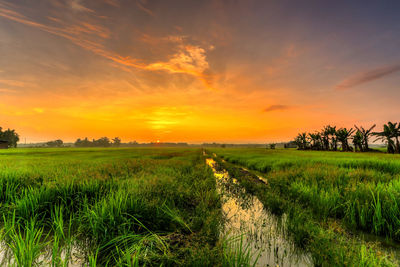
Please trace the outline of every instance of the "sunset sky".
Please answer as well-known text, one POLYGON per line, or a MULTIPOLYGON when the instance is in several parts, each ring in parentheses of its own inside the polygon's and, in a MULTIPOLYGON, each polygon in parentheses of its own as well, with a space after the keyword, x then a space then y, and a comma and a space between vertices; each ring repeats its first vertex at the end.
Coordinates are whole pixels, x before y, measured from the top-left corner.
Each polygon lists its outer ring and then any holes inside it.
POLYGON ((61 138, 65 141, 74 141, 80 137, 98 138, 104 136, 122 138, 123 142, 131 141, 148 142, 159 140, 163 142, 273 142, 289 140, 299 132, 316 130, 327 124, 350 127, 356 124, 367 126, 400 120, 400 1, 341 1, 195 0, 34 0, 0 0, 0 127, 16 129, 23 141, 36 142, 61 138))

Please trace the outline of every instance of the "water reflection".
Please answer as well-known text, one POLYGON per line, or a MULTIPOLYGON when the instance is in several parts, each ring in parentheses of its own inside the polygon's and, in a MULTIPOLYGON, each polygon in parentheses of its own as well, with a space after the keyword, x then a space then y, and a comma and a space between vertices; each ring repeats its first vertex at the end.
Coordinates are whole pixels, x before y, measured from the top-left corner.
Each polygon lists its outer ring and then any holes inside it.
POLYGON ((286 238, 285 225, 285 216, 278 218, 265 210, 263 204, 255 197, 247 193, 244 188, 240 186, 235 178, 229 176, 229 174, 226 170, 219 168, 214 159, 209 158, 205 161, 212 169, 217 181, 217 188, 222 197, 222 208, 225 219, 224 229, 221 234, 224 236, 233 236, 244 235, 245 246, 249 245, 255 252, 253 258, 259 257, 257 266, 312 266, 311 257, 298 249, 286 238))
MULTIPOLYGON (((57 264, 52 261, 52 251, 49 247, 45 253, 41 254, 35 262, 36 262, 35 266, 58 266, 77 267, 86 266, 83 252, 76 246, 72 246, 71 251, 64 249, 61 252, 60 259, 59 257, 60 262, 57 264)), ((13 253, 7 244, 4 241, 0 243, 0 266, 18 266, 13 253)))

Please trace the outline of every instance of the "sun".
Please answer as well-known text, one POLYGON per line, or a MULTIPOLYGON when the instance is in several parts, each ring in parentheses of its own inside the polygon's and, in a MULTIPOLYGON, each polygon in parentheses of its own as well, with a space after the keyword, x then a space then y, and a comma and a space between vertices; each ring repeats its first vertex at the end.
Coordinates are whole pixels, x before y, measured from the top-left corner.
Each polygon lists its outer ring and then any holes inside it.
POLYGON ((157 140, 156 143, 160 143, 160 140, 157 140))

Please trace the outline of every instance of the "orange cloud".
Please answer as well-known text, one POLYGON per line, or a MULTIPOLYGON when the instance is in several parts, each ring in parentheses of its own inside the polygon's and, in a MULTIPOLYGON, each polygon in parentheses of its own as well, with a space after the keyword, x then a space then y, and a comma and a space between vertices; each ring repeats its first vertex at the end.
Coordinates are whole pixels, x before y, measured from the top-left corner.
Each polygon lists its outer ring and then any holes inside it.
POLYGON ((278 104, 280 105, 271 105, 263 110, 266 112, 277 111, 282 110, 286 110, 290 108, 290 106, 286 105, 282 105, 278 104))
POLYGON ((6 88, 0 88, 0 93, 13 93, 16 91, 11 89, 6 88))
POLYGON ((81 0, 70 0, 69 3, 70 6, 73 10, 82 12, 83 11, 93 13, 95 13, 95 11, 84 6, 83 5, 81 2, 81 0))
POLYGON ((9 85, 7 86, 21 87, 32 86, 32 84, 20 81, 7 79, 0 79, 0 84, 9 85))
MULTIPOLYGON (((178 43, 178 47, 180 51, 172 56, 168 62, 161 62, 163 61, 147 64, 141 63, 136 59, 129 57, 125 57, 106 49, 101 43, 93 41, 81 34, 83 33, 103 38, 108 38, 110 34, 108 30, 103 27, 85 22, 80 22, 77 24, 67 26, 59 18, 50 17, 49 19, 62 25, 62 27, 48 26, 31 20, 21 14, 10 9, 0 3, 0 16, 27 25, 38 28, 49 33, 63 37, 69 40, 78 46, 126 67, 130 67, 145 70, 156 71, 163 70, 172 73, 184 73, 198 78, 207 88, 212 89, 210 75, 203 74, 209 67, 205 54, 206 50, 198 46, 183 44, 183 37, 175 36, 168 36, 166 40, 178 43)), ((80 2, 73 2, 77 6, 80 2)), ((123 70, 129 70, 123 67, 123 70)))
POLYGON ((209 67, 205 54, 205 50, 197 46, 193 46, 189 45, 183 46, 182 44, 180 51, 172 56, 169 61, 165 62, 158 62, 147 65, 144 69, 153 70, 164 70, 168 71, 172 73, 184 73, 195 76, 202 80, 207 87, 211 89, 211 87, 206 75, 204 73, 209 67))

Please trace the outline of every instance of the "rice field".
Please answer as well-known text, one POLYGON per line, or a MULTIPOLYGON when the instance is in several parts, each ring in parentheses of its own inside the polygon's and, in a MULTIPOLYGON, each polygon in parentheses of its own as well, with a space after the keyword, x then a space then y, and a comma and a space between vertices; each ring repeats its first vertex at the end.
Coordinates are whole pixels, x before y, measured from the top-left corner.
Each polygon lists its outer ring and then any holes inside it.
POLYGON ((249 149, 211 149, 222 167, 237 178, 247 191, 257 196, 267 209, 277 215, 287 217, 287 230, 296 244, 312 254, 314 264, 318 266, 398 266, 400 254, 400 156, 381 153, 356 153, 285 150, 249 149), (257 182, 255 174, 265 178, 268 183, 257 182))
POLYGON ((199 149, 102 149, 98 148, 84 149, 13 149, 0 151, 0 179, 1 265, 20 266, 200 266, 224 265, 224 256, 229 255, 229 250, 223 248, 225 244, 219 240, 219 230, 221 223, 220 198, 216 190, 213 172, 205 165, 205 161, 199 149))
POLYGON ((44 148, 38 149, 13 149, 0 151, 0 261, 2 266, 239 266, 360 266, 398 266, 400 257, 400 155, 390 155, 383 153, 354 153, 252 148, 210 148, 206 150, 198 148, 44 148))

